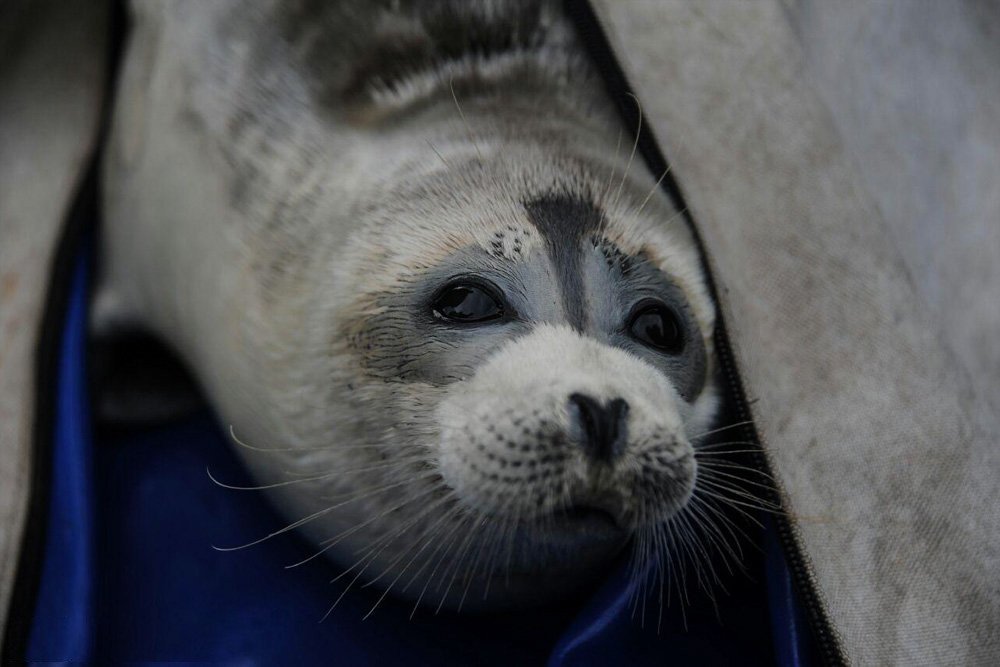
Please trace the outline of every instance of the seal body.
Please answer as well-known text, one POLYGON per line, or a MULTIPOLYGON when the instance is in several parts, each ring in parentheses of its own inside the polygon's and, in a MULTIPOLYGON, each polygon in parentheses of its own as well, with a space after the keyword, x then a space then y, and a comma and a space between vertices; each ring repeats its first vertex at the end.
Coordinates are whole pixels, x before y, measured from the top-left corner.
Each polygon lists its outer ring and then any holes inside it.
POLYGON ((137 2, 105 166, 100 316, 110 323, 144 326, 168 341, 191 366, 225 425, 231 425, 243 459, 290 521, 354 578, 416 600, 493 607, 538 603, 572 592, 637 537, 650 549, 660 529, 688 503, 698 475, 691 440, 708 429, 716 408, 712 339, 715 315, 691 234, 649 173, 637 165, 622 125, 556 4, 548 2, 137 2))

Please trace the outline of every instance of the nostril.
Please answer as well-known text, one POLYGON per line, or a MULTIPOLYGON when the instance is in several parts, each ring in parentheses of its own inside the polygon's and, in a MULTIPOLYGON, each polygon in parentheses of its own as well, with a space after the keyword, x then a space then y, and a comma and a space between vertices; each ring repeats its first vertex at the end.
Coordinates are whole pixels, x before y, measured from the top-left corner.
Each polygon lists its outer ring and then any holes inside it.
POLYGON ((571 418, 579 431, 578 440, 589 457, 597 461, 611 462, 624 451, 627 435, 627 419, 630 405, 619 397, 604 404, 586 394, 574 393, 569 398, 571 418))
POLYGON ((572 407, 571 412, 576 418, 583 431, 586 440, 590 440, 599 435, 601 426, 600 425, 602 408, 596 400, 588 396, 574 392, 569 399, 572 407))

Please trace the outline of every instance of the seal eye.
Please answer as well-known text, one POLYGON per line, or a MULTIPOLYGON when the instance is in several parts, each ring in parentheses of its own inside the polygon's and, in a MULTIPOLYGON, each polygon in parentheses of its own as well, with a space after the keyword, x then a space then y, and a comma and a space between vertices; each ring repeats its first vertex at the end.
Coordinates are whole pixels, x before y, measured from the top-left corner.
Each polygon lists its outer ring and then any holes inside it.
POLYGON ((501 318, 504 314, 504 309, 499 300, 481 286, 468 283, 462 283, 448 286, 437 295, 432 306, 434 317, 456 323, 477 323, 489 321, 501 318))
POLYGON ((678 354, 683 350, 685 341, 681 324, 677 315, 672 309, 661 303, 655 303, 640 308, 632 317, 629 325, 629 329, 632 336, 641 342, 650 347, 669 354, 678 354))

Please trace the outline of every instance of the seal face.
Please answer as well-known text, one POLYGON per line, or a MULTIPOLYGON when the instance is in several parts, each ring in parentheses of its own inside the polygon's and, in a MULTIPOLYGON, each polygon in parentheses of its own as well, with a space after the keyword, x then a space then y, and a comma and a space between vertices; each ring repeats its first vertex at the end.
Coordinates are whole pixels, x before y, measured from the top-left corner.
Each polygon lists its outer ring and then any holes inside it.
POLYGON ((712 349, 714 312, 692 236, 650 175, 632 164, 617 117, 553 3, 261 3, 174 7, 141 5, 135 28, 145 71, 125 76, 119 100, 139 99, 154 113, 140 121, 119 109, 106 183, 105 287, 123 313, 164 335, 191 363, 225 422, 232 425, 248 464, 292 522, 358 581, 377 582, 387 591, 438 604, 492 607, 537 603, 572 592, 637 537, 648 547, 691 497, 698 472, 691 441, 708 429, 717 404, 712 349), (323 60, 343 42, 365 46, 353 60, 323 60))

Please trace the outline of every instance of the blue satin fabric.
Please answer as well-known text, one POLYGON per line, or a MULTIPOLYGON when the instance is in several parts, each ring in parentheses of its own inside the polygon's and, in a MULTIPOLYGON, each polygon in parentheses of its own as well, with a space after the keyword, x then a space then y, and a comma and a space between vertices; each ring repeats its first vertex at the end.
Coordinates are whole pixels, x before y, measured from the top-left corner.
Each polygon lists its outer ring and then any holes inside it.
POLYGON ((294 569, 284 569, 313 552, 295 533, 285 534, 245 550, 223 553, 211 547, 244 544, 286 525, 260 493, 225 490, 212 483, 205 470, 234 485, 251 483, 209 413, 164 427, 113 434, 91 428, 85 379, 86 260, 81 257, 66 318, 60 374, 49 527, 41 589, 31 633, 28 658, 34 661, 200 660, 252 664, 419 665, 662 665, 803 664, 801 625, 780 548, 772 544, 765 557, 748 550, 749 577, 737 574, 726 579, 728 594, 717 594, 717 606, 694 585, 689 585, 691 601, 682 614, 675 595, 657 628, 657 606, 651 602, 645 625, 635 618, 626 593, 624 563, 598 589, 577 601, 543 609, 502 614, 458 614, 422 609, 410 620, 411 605, 388 596, 370 618, 361 620, 381 594, 373 589, 353 588, 325 620, 320 620, 343 589, 330 581, 340 572, 322 557, 294 569))
MULTIPOLYGON (((82 250, 77 257, 59 350, 58 387, 54 413, 56 421, 52 454, 53 477, 50 483, 49 512, 43 565, 34 623, 29 638, 29 657, 40 660, 42 656, 85 657, 92 653, 92 626, 94 615, 94 498, 91 427, 83 362, 85 358, 87 323, 87 288, 90 269, 88 252, 82 250), (56 654, 45 651, 49 647, 58 647, 56 654)), ((15 609, 10 613, 23 613, 15 609)))

